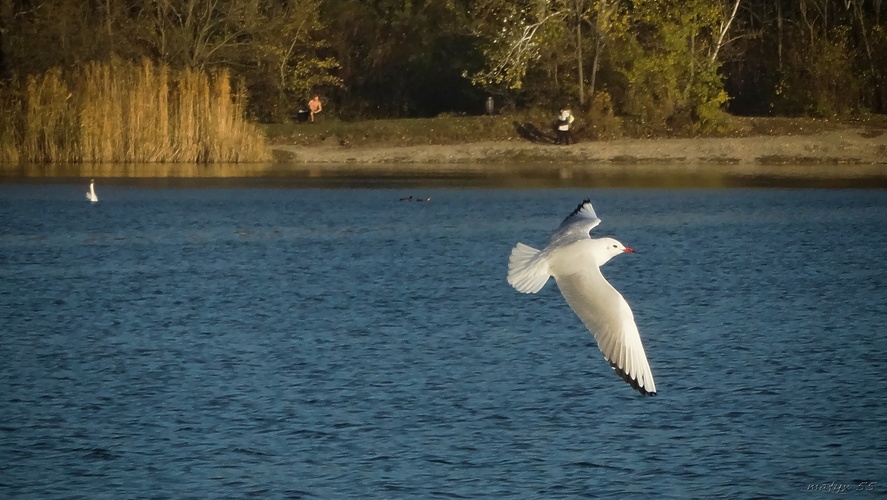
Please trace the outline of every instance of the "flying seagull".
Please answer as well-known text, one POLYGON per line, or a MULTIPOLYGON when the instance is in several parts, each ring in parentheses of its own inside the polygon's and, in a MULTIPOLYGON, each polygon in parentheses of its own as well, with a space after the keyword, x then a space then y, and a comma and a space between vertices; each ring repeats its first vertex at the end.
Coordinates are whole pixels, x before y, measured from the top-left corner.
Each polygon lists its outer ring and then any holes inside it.
POLYGON ((567 303, 594 336, 605 358, 620 377, 643 395, 656 395, 656 389, 652 374, 631 309, 621 294, 604 278, 599 268, 616 255, 634 251, 613 238, 591 238, 590 231, 600 223, 590 201, 586 199, 564 220, 550 238, 547 246, 541 251, 518 242, 510 254, 507 279, 509 284, 521 293, 535 293, 542 289, 550 276, 554 278, 567 303))

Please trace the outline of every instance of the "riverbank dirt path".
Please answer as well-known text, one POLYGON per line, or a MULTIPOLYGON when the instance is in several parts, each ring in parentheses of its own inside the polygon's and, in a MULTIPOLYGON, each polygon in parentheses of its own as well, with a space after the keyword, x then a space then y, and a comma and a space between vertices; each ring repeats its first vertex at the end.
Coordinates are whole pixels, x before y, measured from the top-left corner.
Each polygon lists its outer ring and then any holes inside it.
POLYGON ((310 147, 289 145, 272 145, 277 161, 306 164, 403 164, 409 170, 421 169, 420 165, 451 164, 531 163, 572 165, 585 164, 663 164, 760 166, 775 165, 860 165, 881 166, 887 171, 887 130, 855 128, 805 135, 760 136, 731 138, 655 139, 623 139, 608 141, 590 141, 567 146, 534 143, 517 139, 513 141, 481 142, 456 145, 424 145, 391 147, 343 146, 336 144, 310 147))

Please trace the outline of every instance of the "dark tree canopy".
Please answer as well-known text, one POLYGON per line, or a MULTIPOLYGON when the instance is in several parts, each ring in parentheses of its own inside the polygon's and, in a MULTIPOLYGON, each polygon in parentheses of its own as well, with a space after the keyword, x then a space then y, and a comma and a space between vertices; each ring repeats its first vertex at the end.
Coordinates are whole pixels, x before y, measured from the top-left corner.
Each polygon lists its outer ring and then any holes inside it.
POLYGON ((499 107, 555 107, 566 101, 580 107, 603 105, 650 128, 681 126, 716 126, 718 113, 835 116, 887 111, 887 27, 882 0, 449 0, 56 0, 50 1, 0 0, 0 76, 6 80, 96 61, 148 59, 178 68, 227 69, 249 89, 251 115, 266 120, 290 119, 314 92, 323 95, 328 112, 346 118, 435 116, 441 113, 482 113, 486 97, 493 94, 499 107))

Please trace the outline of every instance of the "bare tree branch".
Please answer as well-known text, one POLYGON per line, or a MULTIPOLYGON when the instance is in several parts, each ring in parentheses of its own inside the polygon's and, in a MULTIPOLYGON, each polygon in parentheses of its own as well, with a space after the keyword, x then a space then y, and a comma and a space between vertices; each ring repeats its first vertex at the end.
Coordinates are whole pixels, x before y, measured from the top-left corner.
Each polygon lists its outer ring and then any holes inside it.
POLYGON ((711 62, 715 62, 719 53, 725 42, 725 37, 737 14, 741 1, 742 0, 735 0, 731 14, 726 20, 722 20, 721 26, 719 32, 719 36, 710 58, 711 62))

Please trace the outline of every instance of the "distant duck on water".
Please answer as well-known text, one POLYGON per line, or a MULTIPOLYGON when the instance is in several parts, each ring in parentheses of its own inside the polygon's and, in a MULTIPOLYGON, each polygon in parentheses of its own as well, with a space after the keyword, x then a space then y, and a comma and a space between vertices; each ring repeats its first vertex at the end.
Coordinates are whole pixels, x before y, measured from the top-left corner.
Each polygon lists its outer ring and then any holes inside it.
POLYGON ((95 192, 94 185, 95 182, 93 178, 90 183, 90 188, 86 195, 87 200, 93 203, 97 202, 99 201, 97 196, 95 192))

